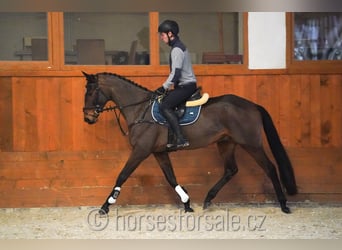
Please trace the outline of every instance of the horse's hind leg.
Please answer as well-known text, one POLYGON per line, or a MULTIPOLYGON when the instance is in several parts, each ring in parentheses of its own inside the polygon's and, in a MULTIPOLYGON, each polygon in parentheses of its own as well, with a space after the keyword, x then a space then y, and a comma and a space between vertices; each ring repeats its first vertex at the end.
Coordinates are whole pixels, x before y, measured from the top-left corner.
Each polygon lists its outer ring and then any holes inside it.
POLYGON ((243 147, 256 161, 262 168, 270 179, 272 183, 276 193, 276 195, 281 207, 281 210, 285 213, 290 213, 290 210, 286 205, 287 200, 281 186, 279 178, 274 165, 270 160, 262 147, 258 147, 258 148, 246 146, 245 145, 241 147, 243 147))
POLYGON ((191 212, 195 211, 190 207, 190 199, 188 194, 186 190, 177 183, 176 177, 174 173, 172 165, 169 157, 168 152, 155 152, 154 155, 160 166, 169 184, 173 187, 180 197, 184 205, 185 212, 191 212))
POLYGON ((222 177, 220 179, 209 191, 204 201, 203 209, 204 208, 205 209, 209 206, 211 205, 211 200, 215 198, 217 194, 228 181, 238 172, 238 168, 235 159, 235 155, 234 155, 236 144, 227 141, 217 142, 218 149, 224 161, 224 173, 222 177))

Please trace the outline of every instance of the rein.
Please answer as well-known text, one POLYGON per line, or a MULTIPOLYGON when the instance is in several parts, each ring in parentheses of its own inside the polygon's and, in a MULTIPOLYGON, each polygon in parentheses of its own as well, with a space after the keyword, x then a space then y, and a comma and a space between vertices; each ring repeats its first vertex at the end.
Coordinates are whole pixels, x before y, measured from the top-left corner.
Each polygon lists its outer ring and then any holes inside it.
POLYGON ((89 85, 94 84, 96 88, 96 103, 94 106, 90 107, 85 107, 84 106, 83 111, 90 110, 94 110, 94 117, 98 117, 101 113, 105 111, 109 112, 110 111, 114 111, 115 117, 119 126, 121 132, 124 136, 128 136, 128 131, 124 131, 120 120, 121 114, 123 109, 141 104, 149 101, 149 104, 147 106, 140 119, 135 120, 133 123, 128 125, 128 129, 129 129, 133 126, 140 123, 156 123, 152 120, 144 120, 144 119, 149 107, 153 104, 154 100, 155 100, 161 97, 157 95, 153 92, 152 92, 150 96, 140 101, 122 106, 120 105, 111 106, 100 108, 102 107, 98 104, 99 102, 100 95, 102 95, 107 101, 111 99, 103 92, 103 91, 99 85, 101 84, 97 83, 87 83, 87 85, 89 85))
POLYGON ((144 118, 149 106, 152 104, 155 97, 153 94, 150 98, 147 98, 141 101, 134 103, 122 106, 114 105, 116 106, 111 106, 103 108, 98 111, 97 112, 101 113, 105 111, 109 112, 110 111, 114 111, 115 116, 120 129, 120 130, 124 136, 127 136, 128 135, 128 131, 125 132, 121 124, 120 118, 123 109, 141 104, 146 102, 149 101, 149 105, 146 108, 141 119, 137 120, 133 123, 129 125, 129 128, 136 124, 144 122, 149 122, 151 121, 146 121, 142 119, 144 118), (116 111, 119 110, 119 112, 116 111))
MULTIPOLYGON (((133 126, 134 125, 145 122, 152 123, 154 123, 154 121, 150 121, 144 120, 144 118, 148 109, 152 104, 155 99, 159 97, 153 94, 149 97, 140 101, 130 104, 122 106, 117 105, 113 106, 110 106, 102 108, 98 105, 96 105, 92 107, 84 107, 83 110, 87 110, 94 109, 95 116, 99 116, 100 114, 101 113, 105 111, 109 112, 110 111, 114 111, 115 117, 119 126, 121 132, 124 136, 128 136, 128 131, 124 131, 120 120, 121 114, 123 109, 141 104, 149 101, 148 105, 143 113, 142 117, 134 122, 128 126, 129 128, 133 126), (119 112, 116 111, 119 110, 119 112)), ((98 91, 102 91, 99 87, 98 91)))

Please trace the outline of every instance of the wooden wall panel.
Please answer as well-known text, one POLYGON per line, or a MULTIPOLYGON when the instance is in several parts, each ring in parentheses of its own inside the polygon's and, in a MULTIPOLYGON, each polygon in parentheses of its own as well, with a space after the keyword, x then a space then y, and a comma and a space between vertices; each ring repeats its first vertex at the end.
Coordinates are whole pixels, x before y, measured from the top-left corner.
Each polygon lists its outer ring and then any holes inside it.
POLYGON ((294 123, 290 121, 289 116, 291 112, 290 108, 291 104, 290 93, 290 88, 291 82, 289 77, 282 77, 282 81, 278 83, 279 99, 279 119, 277 128, 281 138, 282 142, 285 146, 289 146, 290 144, 290 138, 292 134, 292 127, 294 123))
MULTIPOLYGON (((1 133, 12 142, 14 151, 67 150, 80 150, 111 149, 119 144, 124 144, 125 138, 118 135, 117 125, 112 112, 102 114, 99 123, 91 127, 84 123, 82 111, 83 105, 84 82, 82 78, 51 78, 30 77, 26 78, 13 78, 11 88, 7 88, 13 104, 3 115, 9 121, 13 120, 10 133, 1 133), (110 144, 115 139, 118 143, 110 144)), ((340 75, 325 76, 313 75, 267 76, 259 75, 257 76, 211 76, 199 78, 199 85, 212 96, 228 93, 236 94, 261 104, 267 108, 280 132, 282 140, 286 146, 341 146, 341 140, 341 79, 340 75)), ((153 89, 162 83, 163 78, 140 77, 133 80, 153 89)), ((3 98, 2 107, 6 105, 6 100, 3 98)))
POLYGON ((311 134, 310 139, 310 146, 313 147, 317 147, 321 146, 321 105, 320 96, 321 92, 320 90, 321 86, 320 81, 320 77, 318 76, 310 76, 311 75, 307 76, 307 78, 310 83, 310 128, 311 134))
POLYGON ((60 134, 59 132, 60 140, 59 144, 60 146, 60 150, 68 151, 73 150, 74 142, 74 135, 73 137, 74 129, 74 115, 78 115, 79 111, 80 110, 76 109, 75 100, 73 94, 74 90, 73 81, 61 81, 60 84, 60 103, 57 107, 59 110, 59 120, 60 120, 59 124, 60 134))
MULTIPOLYGON (((104 112, 96 125, 89 125, 84 122, 82 113, 85 81, 83 77, 45 77, 0 77, 1 92, 0 97, 0 118, 3 122, 0 133, 0 207, 57 206, 99 205, 111 189, 130 152, 130 147, 126 137, 121 134, 113 112, 104 112)), ((300 194, 289 199, 294 201, 311 200, 315 201, 334 202, 342 202, 342 157, 342 75, 257 75, 198 76, 198 84, 212 96, 227 94, 236 94, 262 105, 269 111, 278 130, 282 141, 288 151, 296 172, 300 194)), ((179 182, 187 188, 194 202, 202 202, 206 193, 222 174, 222 163, 214 145, 208 148, 192 151, 172 153, 171 156, 179 182)), ((172 203, 179 202, 178 197, 168 185, 154 158, 150 156, 133 174, 125 185, 118 204, 172 203), (150 194, 160 193, 157 197, 150 194)), ((245 153, 238 151, 239 174, 222 191, 215 200, 217 202, 262 201, 275 199, 271 184, 260 168, 245 153)), ((166 78, 160 76, 156 77, 141 76, 129 78, 134 81, 153 90, 160 86, 166 78)))
POLYGON ((12 79, 9 77, 3 77, 4 78, 1 78, 0 105, 0 120, 1 124, 0 129, 0 152, 3 151, 12 151, 13 147, 13 113, 12 96, 13 98, 12 89, 12 79))
POLYGON ((331 87, 330 97, 332 105, 331 109, 332 109, 331 119, 332 121, 332 144, 333 146, 337 146, 341 145, 342 139, 342 100, 341 96, 342 90, 342 76, 340 75, 335 75, 330 77, 331 87))
MULTIPOLYGON (((128 156, 129 151, 92 151, 77 153, 52 152, 42 153, 3 153, 0 161, 1 193, 0 207, 61 206, 100 205, 111 190, 117 176, 128 156)), ((294 167, 299 188, 299 195, 287 197, 291 201, 302 201, 306 200, 330 202, 341 202, 342 174, 340 170, 342 167, 341 148, 330 149, 324 148, 288 148, 288 152, 294 167)), ((172 153, 171 156, 178 182, 186 187, 193 202, 202 203, 206 194, 220 177, 223 171, 222 162, 214 146, 208 148, 185 152, 172 153)), ((122 192, 117 204, 151 204, 180 203, 176 193, 167 183, 154 158, 149 156, 132 175, 122 188, 122 192)), ((271 183, 265 174, 245 152, 237 150, 237 161, 239 168, 238 174, 226 185, 213 202, 262 202, 266 200, 275 201, 275 196, 271 183)))
POLYGON ((38 151, 51 151, 60 149, 61 133, 61 128, 60 124, 64 117, 61 116, 61 105, 62 101, 61 94, 61 85, 58 79, 51 78, 47 84, 46 80, 43 78, 35 78, 32 84, 34 84, 36 91, 35 93, 36 111, 37 137, 39 139, 38 144, 38 151))
POLYGON ((12 89, 13 97, 13 151, 37 151, 40 138, 38 137, 37 128, 38 130, 37 121, 36 91, 35 78, 13 78, 13 84, 12 89))
POLYGON ((84 133, 84 127, 83 114, 82 110, 84 103, 85 85, 85 81, 78 78, 72 77, 65 87, 71 89, 71 96, 69 97, 72 103, 71 108, 69 111, 70 118, 72 123, 72 150, 77 151, 81 151, 86 149, 87 141, 86 143, 87 138, 84 133))
POLYGON ((331 145, 331 141, 332 133, 331 135, 332 123, 332 107, 333 107, 331 98, 332 86, 331 80, 324 76, 322 76, 320 81, 321 89, 321 103, 322 103, 326 104, 321 106, 321 145, 323 146, 327 146, 331 145))

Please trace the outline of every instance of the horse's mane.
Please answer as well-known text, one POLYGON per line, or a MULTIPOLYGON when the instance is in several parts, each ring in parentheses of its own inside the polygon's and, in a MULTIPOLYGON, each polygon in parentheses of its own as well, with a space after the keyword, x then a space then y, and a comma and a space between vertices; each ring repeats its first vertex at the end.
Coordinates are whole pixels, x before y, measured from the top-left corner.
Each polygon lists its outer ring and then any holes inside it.
POLYGON ((105 72, 101 72, 103 73, 98 73, 95 75, 100 76, 98 75, 110 76, 118 78, 123 80, 129 83, 146 91, 147 91, 151 92, 152 91, 147 88, 127 78, 123 76, 119 75, 115 73, 105 72))

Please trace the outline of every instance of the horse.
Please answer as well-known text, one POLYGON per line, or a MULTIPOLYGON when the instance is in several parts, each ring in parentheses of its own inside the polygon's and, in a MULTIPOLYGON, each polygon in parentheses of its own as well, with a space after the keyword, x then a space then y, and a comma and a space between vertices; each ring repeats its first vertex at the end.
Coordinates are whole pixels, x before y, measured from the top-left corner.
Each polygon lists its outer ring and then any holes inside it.
MULTIPOLYGON (((264 171, 272 183, 278 201, 282 212, 291 213, 285 194, 294 195, 298 192, 293 168, 270 115, 264 107, 236 95, 227 94, 210 98, 201 108, 201 113, 197 121, 191 125, 182 127, 183 133, 190 142, 190 146, 179 150, 191 150, 206 147, 211 144, 216 143, 219 152, 223 160, 224 172, 222 176, 208 192, 203 204, 203 209, 208 208, 222 187, 239 171, 234 154, 235 150, 238 145, 252 157, 264 171), (265 134, 272 153, 277 164, 280 178, 278 176, 277 169, 265 152, 262 138, 263 130, 265 134)), ((103 111, 114 110, 120 129, 124 132, 120 123, 120 116, 123 116, 127 124, 127 134, 132 149, 127 161, 117 177, 115 185, 99 211, 103 214, 109 213, 109 207, 117 201, 122 187, 125 182, 142 161, 152 154, 156 159, 167 181, 179 196, 184 206, 185 212, 193 212, 190 203, 190 196, 183 186, 178 183, 169 157, 170 152, 166 147, 168 135, 168 127, 160 125, 152 119, 151 110, 151 104, 157 98, 155 92, 132 81, 118 74, 105 72, 93 74, 82 72, 86 80, 86 89, 83 112, 85 122, 89 124, 95 124, 103 111), (114 102, 115 106, 105 107, 108 101, 114 102)))

